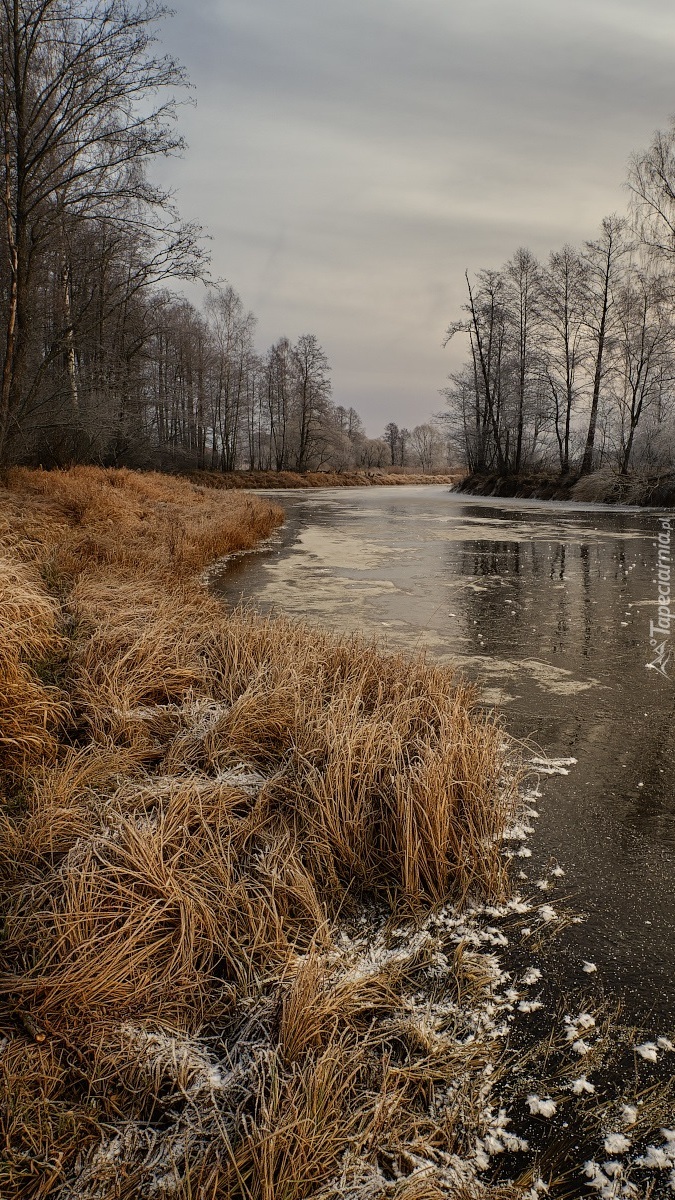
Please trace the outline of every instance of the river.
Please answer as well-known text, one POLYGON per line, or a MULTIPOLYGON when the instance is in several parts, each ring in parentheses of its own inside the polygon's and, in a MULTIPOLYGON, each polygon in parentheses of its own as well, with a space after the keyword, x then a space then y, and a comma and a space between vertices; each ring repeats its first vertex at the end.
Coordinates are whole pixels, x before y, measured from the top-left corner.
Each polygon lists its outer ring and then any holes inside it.
POLYGON ((525 863, 530 885, 553 858, 565 869, 564 896, 587 920, 568 928, 557 942, 556 957, 577 970, 582 958, 597 963, 599 985, 623 1003, 625 1016, 649 1027, 675 1025, 675 710, 675 660, 669 677, 646 666, 654 657, 649 628, 657 613, 657 539, 665 511, 458 496, 444 486, 265 492, 286 509, 286 524, 269 547, 228 561, 213 578, 213 589, 231 605, 243 601, 340 630, 376 635, 394 649, 425 649, 433 658, 454 665, 477 683, 486 704, 499 706, 507 731, 527 745, 526 758, 576 759, 565 774, 543 775, 532 858, 525 863))

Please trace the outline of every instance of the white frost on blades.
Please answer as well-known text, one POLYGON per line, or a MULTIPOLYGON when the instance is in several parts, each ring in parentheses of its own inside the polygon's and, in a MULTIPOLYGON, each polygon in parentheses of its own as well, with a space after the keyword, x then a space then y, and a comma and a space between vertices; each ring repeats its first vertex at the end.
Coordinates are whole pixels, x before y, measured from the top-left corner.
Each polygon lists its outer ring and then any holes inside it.
POLYGON ((570 1089, 575 1095, 579 1096, 585 1093, 594 1094, 596 1090, 595 1085, 589 1082, 585 1075, 571 1082, 570 1089))
POLYGON ((662 1170, 672 1168, 674 1160, 673 1155, 669 1153, 667 1148, 653 1146, 649 1145, 644 1155, 636 1158, 636 1164, 648 1168, 653 1168, 662 1170))
POLYGON ((597 1191, 602 1200, 626 1200, 630 1199, 638 1200, 638 1193, 636 1187, 631 1183, 623 1178, 623 1172, 620 1165, 613 1162, 604 1163, 602 1168, 596 1161, 587 1161, 584 1166, 584 1173, 589 1181, 589 1186, 597 1191))
POLYGON ((589 1053, 591 1048, 592 1047, 581 1038, 573 1043, 572 1048, 575 1053, 582 1057, 589 1053))
POLYGON ((530 835, 534 833, 534 827, 520 822, 506 829, 502 836, 503 840, 513 840, 524 841, 530 835))
POLYGON ((511 1124, 511 1120, 508 1116, 505 1108, 500 1108, 496 1116, 494 1114, 493 1106, 488 1105, 482 1115, 487 1127, 487 1133, 481 1138, 477 1139, 476 1147, 478 1154, 497 1155, 505 1151, 516 1152, 529 1150, 528 1142, 508 1130, 507 1126, 511 1124))
POLYGON ((523 1200, 540 1200, 541 1196, 549 1195, 550 1191, 550 1187, 539 1177, 535 1180, 531 1189, 523 1195, 523 1200))
POLYGON ((554 909, 549 905, 541 905, 538 910, 539 915, 544 923, 550 923, 558 919, 558 915, 554 909))
POLYGON ((573 1024, 582 1029, 590 1029, 596 1026, 596 1019, 590 1014, 585 1012, 580 1014, 575 1018, 573 1020, 573 1024))
POLYGON ((572 1048, 575 1052, 581 1055, 587 1054, 591 1047, 580 1036, 580 1031, 584 1031, 592 1033, 596 1030, 596 1020, 591 1014, 584 1012, 573 1018, 566 1014, 564 1019, 566 1027, 566 1041, 573 1043, 572 1048))
POLYGON ((252 770, 247 764, 239 763, 235 767, 219 772, 215 777, 215 782, 238 788, 250 794, 255 794, 268 781, 268 777, 252 770))
POLYGON ((652 1042, 646 1042, 635 1047, 636 1053, 646 1061, 654 1063, 658 1061, 657 1045, 652 1042))
POLYGON ((554 1116, 557 1110, 557 1104, 551 1099, 541 1099, 537 1094, 531 1094, 527 1096, 527 1102, 531 1115, 540 1115, 546 1118, 550 1118, 554 1116))
POLYGON ((523 1013, 528 1014, 542 1009, 544 1006, 542 1002, 538 1000, 526 1001, 528 1000, 522 1000, 518 1005, 518 1010, 523 1013))
MULTIPOLYGON (((459 915, 452 905, 447 905, 430 916, 422 929, 415 934, 411 943, 404 926, 395 930, 395 937, 405 938, 405 946, 393 951, 385 947, 382 932, 373 940, 353 942, 344 934, 341 940, 343 952, 348 946, 358 954, 358 961, 351 964, 350 975, 368 973, 381 969, 395 957, 408 957, 416 949, 435 941, 430 929, 447 931, 455 943, 475 946, 488 978, 483 999, 477 1006, 461 1010, 453 1001, 449 1006, 457 1015, 461 1014, 470 1033, 454 1038, 458 1045, 469 1045, 486 1037, 494 1039, 506 1037, 509 1031, 507 1023, 498 1024, 499 1015, 512 1006, 507 1002, 517 999, 518 993, 510 989, 511 994, 501 999, 496 990, 509 980, 497 957, 481 948, 485 941, 503 943, 501 931, 492 926, 481 927, 480 918, 485 915, 507 915, 522 903, 519 898, 498 907, 475 907, 459 915)), ((527 1142, 506 1128, 509 1120, 504 1109, 495 1118, 489 1105, 483 1115, 483 1134, 476 1139, 473 1162, 474 1169, 480 1172, 489 1168, 491 1156, 508 1151, 527 1151, 527 1142)), ((431 1003, 421 994, 406 1000, 404 1008, 429 1037, 447 1039, 446 1021, 440 1019, 440 1005, 431 1003)), ((435 1113, 452 1103, 451 1088, 448 1092, 436 1092, 432 1107, 435 1113)), ((485 1100, 490 1093, 492 1068, 486 1067, 485 1100)))
POLYGON ((222 1066, 211 1059, 202 1046, 192 1040, 160 1032, 150 1031, 126 1021, 120 1028, 123 1040, 130 1049, 141 1055, 152 1071, 165 1073, 181 1091, 192 1096, 224 1090, 233 1081, 234 1075, 230 1070, 223 1071, 222 1066))
POLYGON ((648 1146, 644 1155, 636 1159, 636 1165, 662 1170, 675 1168, 675 1130, 663 1128, 660 1131, 665 1140, 663 1145, 659 1147, 652 1145, 648 1146))
POLYGON ((532 905, 526 901, 523 900, 520 894, 516 894, 510 900, 503 904, 497 906, 493 905, 487 906, 482 909, 482 913, 488 916, 500 918, 508 916, 512 914, 525 914, 532 911, 532 905))
MULTIPOLYGON (((403 946, 392 948, 387 947, 381 934, 370 942, 352 942, 345 932, 339 938, 343 949, 352 949, 358 957, 351 967, 341 976, 344 981, 358 981, 377 974, 387 968, 403 964, 422 949, 433 944, 433 938, 428 929, 424 928, 411 935, 403 946)), ((404 930, 396 930, 398 936, 403 936, 404 930)))
MULTIPOLYGON (((433 1159, 425 1159, 421 1155, 407 1152, 406 1160, 414 1168, 406 1177, 406 1185, 414 1188, 417 1181, 428 1188, 432 1183, 438 1185, 449 1198, 460 1193, 469 1200, 477 1200, 485 1194, 476 1177, 476 1164, 458 1156, 437 1151, 433 1159)), ((338 1195, 344 1200, 376 1200, 383 1195, 388 1186, 388 1181, 378 1166, 364 1162, 355 1155, 346 1154, 340 1174, 332 1179, 325 1189, 330 1195, 338 1195)))
POLYGON ((619 1133, 614 1133, 607 1135, 604 1141, 604 1148, 606 1153, 611 1154, 624 1154, 630 1149, 631 1141, 626 1135, 619 1133))

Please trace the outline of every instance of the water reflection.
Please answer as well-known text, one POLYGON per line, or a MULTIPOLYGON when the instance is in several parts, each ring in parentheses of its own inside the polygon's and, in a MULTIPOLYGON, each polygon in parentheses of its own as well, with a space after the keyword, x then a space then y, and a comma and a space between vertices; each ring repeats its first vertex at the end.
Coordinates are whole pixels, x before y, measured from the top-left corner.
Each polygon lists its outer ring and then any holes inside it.
POLYGON ((432 656, 458 665, 478 683, 487 702, 501 702, 510 732, 535 743, 548 755, 579 760, 568 776, 546 780, 536 841, 540 861, 553 854, 565 865, 570 890, 590 920, 565 936, 570 963, 582 957, 595 959, 636 1016, 655 1006, 662 1017, 675 1018, 670 982, 675 966, 675 901, 672 884, 675 853, 675 690, 672 682, 649 670, 649 619, 653 612, 656 512, 574 507, 517 501, 470 500, 449 494, 445 488, 406 489, 371 489, 274 495, 287 511, 287 525, 271 549, 233 561, 216 578, 213 587, 231 603, 243 599, 339 629, 378 633, 394 648, 425 648, 432 656))

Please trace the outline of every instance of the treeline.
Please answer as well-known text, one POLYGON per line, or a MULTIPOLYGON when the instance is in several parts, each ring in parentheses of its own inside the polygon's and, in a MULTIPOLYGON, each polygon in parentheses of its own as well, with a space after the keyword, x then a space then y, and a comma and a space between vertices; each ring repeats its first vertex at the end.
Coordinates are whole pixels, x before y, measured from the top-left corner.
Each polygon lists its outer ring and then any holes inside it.
POLYGON ((382 438, 368 438, 358 413, 332 402, 329 360, 315 335, 306 332, 293 343, 283 336, 262 353, 255 345, 255 319, 231 287, 210 284, 201 229, 180 219, 169 192, 152 181, 152 163, 184 148, 175 130, 176 96, 188 83, 178 63, 156 52, 157 27, 166 10, 153 0, 0 0, 0 57, 2 118, 0 304, 3 335, 0 393, 0 464, 21 461, 49 466, 75 462, 211 470, 292 470, 406 467, 427 472, 445 465, 446 445, 436 426, 424 425, 408 432, 391 425, 382 438), (175 291, 178 283, 204 283, 206 300, 200 309, 175 291))
POLYGON ((257 466, 292 466, 300 470, 321 459, 332 432, 328 362, 315 337, 307 334, 291 346, 284 338, 261 358, 253 347, 254 322, 231 289, 212 288, 203 313, 168 289, 179 281, 204 280, 207 264, 200 228, 181 222, 169 193, 150 181, 151 162, 183 148, 174 128, 176 91, 187 84, 178 63, 155 52, 156 28, 166 11, 152 0, 0 0, 0 52, 3 154, 0 298, 4 336, 0 406, 0 462, 23 460, 52 464, 71 460, 230 467, 243 459, 257 466))
POLYGON ((562 474, 585 475, 600 467, 611 467, 625 475, 633 469, 668 469, 675 466, 675 125, 667 132, 658 132, 648 150, 632 159, 629 181, 632 202, 627 217, 611 216, 603 220, 598 236, 580 247, 564 246, 542 264, 528 249, 520 249, 502 268, 481 270, 473 282, 467 271, 465 316, 449 327, 446 342, 462 333, 468 335, 469 355, 462 369, 449 378, 445 419, 452 445, 472 472, 506 475, 527 470, 557 470, 562 474))

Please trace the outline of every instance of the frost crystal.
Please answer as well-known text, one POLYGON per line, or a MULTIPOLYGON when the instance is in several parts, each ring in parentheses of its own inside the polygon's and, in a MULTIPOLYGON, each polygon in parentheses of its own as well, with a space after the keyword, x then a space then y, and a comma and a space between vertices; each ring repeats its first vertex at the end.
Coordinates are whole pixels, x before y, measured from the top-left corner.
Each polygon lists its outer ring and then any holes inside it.
POLYGON ((630 1147, 631 1143, 630 1139, 623 1134, 619 1133, 608 1134, 604 1141, 604 1148, 607 1153, 612 1154, 624 1154, 630 1147))
POLYGON ((542 1099, 535 1094, 530 1094, 527 1098, 527 1103, 530 1109, 531 1114, 543 1116, 550 1119, 557 1111, 557 1105, 552 1099, 542 1099))
POLYGON ((583 1076, 573 1081, 570 1086, 571 1091, 576 1095, 581 1095, 585 1093, 591 1094, 595 1093, 595 1085, 589 1082, 585 1076, 583 1076))
POLYGON ((596 1025, 595 1019, 589 1013, 582 1013, 574 1020, 574 1024, 583 1029, 590 1029, 596 1025))
POLYGON ((543 1003, 537 1000, 531 1001, 522 1000, 518 1006, 519 1011, 528 1014, 543 1008, 543 1003))
POLYGON ((635 1161, 640 1165, 646 1167, 660 1169, 667 1169, 673 1166, 673 1160, 675 1156, 670 1152, 668 1147, 664 1148, 659 1148, 652 1145, 647 1147, 646 1154, 635 1161))

